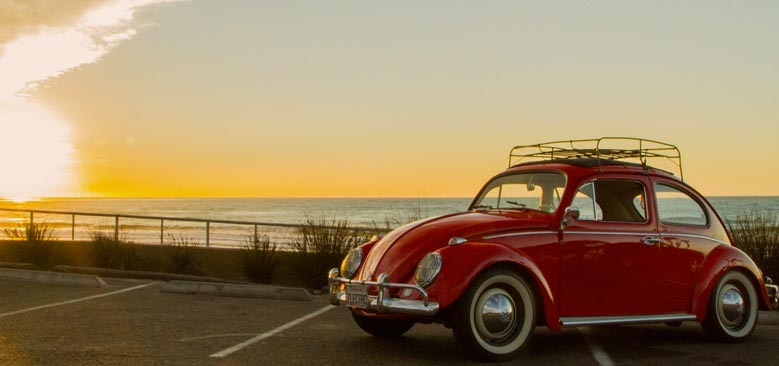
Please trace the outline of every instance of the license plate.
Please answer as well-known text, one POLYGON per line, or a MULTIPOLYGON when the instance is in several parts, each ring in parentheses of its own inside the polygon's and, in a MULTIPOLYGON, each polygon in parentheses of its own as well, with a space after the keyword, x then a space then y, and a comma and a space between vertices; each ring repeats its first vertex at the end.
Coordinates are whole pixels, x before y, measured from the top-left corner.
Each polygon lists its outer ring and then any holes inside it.
POLYGON ((368 308, 369 302, 367 291, 367 286, 364 285, 348 284, 346 286, 346 306, 362 308, 368 308))

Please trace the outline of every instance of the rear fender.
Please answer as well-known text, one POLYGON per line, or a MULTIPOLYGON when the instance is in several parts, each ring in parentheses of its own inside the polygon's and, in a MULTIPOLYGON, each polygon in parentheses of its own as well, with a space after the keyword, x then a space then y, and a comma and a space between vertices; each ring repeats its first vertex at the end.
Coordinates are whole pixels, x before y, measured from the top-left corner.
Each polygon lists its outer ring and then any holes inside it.
POLYGON ((471 242, 462 245, 448 246, 437 250, 442 257, 442 265, 440 273, 432 285, 427 289, 430 294, 435 296, 442 309, 450 306, 458 300, 480 273, 496 265, 507 265, 521 270, 531 277, 534 285, 542 301, 548 327, 553 330, 560 330, 559 317, 550 286, 536 264, 521 252, 499 244, 471 242))
POLYGON ((726 245, 721 245, 711 251, 704 262, 700 273, 694 293, 692 305, 693 313, 696 317, 697 321, 702 322, 705 318, 707 314, 707 308, 711 294, 717 282, 724 273, 730 270, 739 270, 746 274, 750 279, 755 287, 756 291, 759 295, 759 308, 762 310, 769 310, 771 305, 766 292, 763 274, 751 258, 739 249, 735 247, 726 245))

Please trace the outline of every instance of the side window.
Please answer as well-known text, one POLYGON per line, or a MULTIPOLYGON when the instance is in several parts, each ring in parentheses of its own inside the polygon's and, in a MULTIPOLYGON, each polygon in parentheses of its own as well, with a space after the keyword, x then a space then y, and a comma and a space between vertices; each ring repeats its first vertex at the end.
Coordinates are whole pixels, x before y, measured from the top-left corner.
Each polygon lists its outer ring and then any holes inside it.
POLYGON ((596 204, 594 193, 594 182, 588 182, 580 187, 575 196, 572 205, 572 207, 578 208, 580 212, 579 220, 584 220, 597 221, 602 220, 603 217, 601 208, 596 204))
POLYGON ((642 213, 644 214, 643 218, 645 218, 646 206, 646 201, 643 194, 642 195, 636 196, 633 200, 634 209, 641 214, 642 213))
POLYGON ((688 194, 670 185, 659 183, 655 189, 657 198, 658 214, 661 222, 669 224, 675 224, 696 225, 705 226, 708 222, 707 216, 702 206, 688 194))
POLYGON ((621 180, 600 180, 589 182, 581 186, 577 192, 572 205, 580 210, 580 220, 590 220, 616 222, 647 222, 645 191, 643 184, 637 181, 621 180))

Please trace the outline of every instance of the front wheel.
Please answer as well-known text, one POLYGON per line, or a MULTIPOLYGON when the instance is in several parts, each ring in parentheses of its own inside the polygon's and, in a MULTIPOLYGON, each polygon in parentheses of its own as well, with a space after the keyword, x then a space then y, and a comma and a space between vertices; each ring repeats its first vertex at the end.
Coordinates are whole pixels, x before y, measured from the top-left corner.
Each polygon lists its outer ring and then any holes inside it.
POLYGON ((535 295, 525 279, 514 272, 504 269, 486 271, 476 279, 454 308, 453 329, 456 339, 474 355, 484 360, 495 361, 507 360, 516 357, 524 348, 531 336, 535 325, 536 309, 535 295))
POLYGON ((702 324, 704 330, 712 339, 733 343, 745 341, 753 332, 757 322, 758 312, 757 294, 754 287, 745 274, 737 271, 729 271, 722 276, 713 290, 709 301, 706 318, 702 324))
POLYGON ((377 337, 384 338, 391 338, 398 337, 402 335, 412 328, 415 323, 410 320, 400 319, 402 320, 385 319, 381 319, 366 317, 352 312, 352 316, 359 327, 366 332, 377 337))

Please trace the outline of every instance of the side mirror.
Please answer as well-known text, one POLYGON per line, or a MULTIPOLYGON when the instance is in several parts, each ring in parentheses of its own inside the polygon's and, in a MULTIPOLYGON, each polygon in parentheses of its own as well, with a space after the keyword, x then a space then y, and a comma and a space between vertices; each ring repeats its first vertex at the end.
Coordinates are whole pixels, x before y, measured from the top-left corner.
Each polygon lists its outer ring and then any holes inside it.
POLYGON ((580 211, 578 208, 574 207, 567 207, 565 210, 563 217, 561 221, 561 230, 562 230, 571 223, 572 220, 578 220, 580 216, 580 211))

